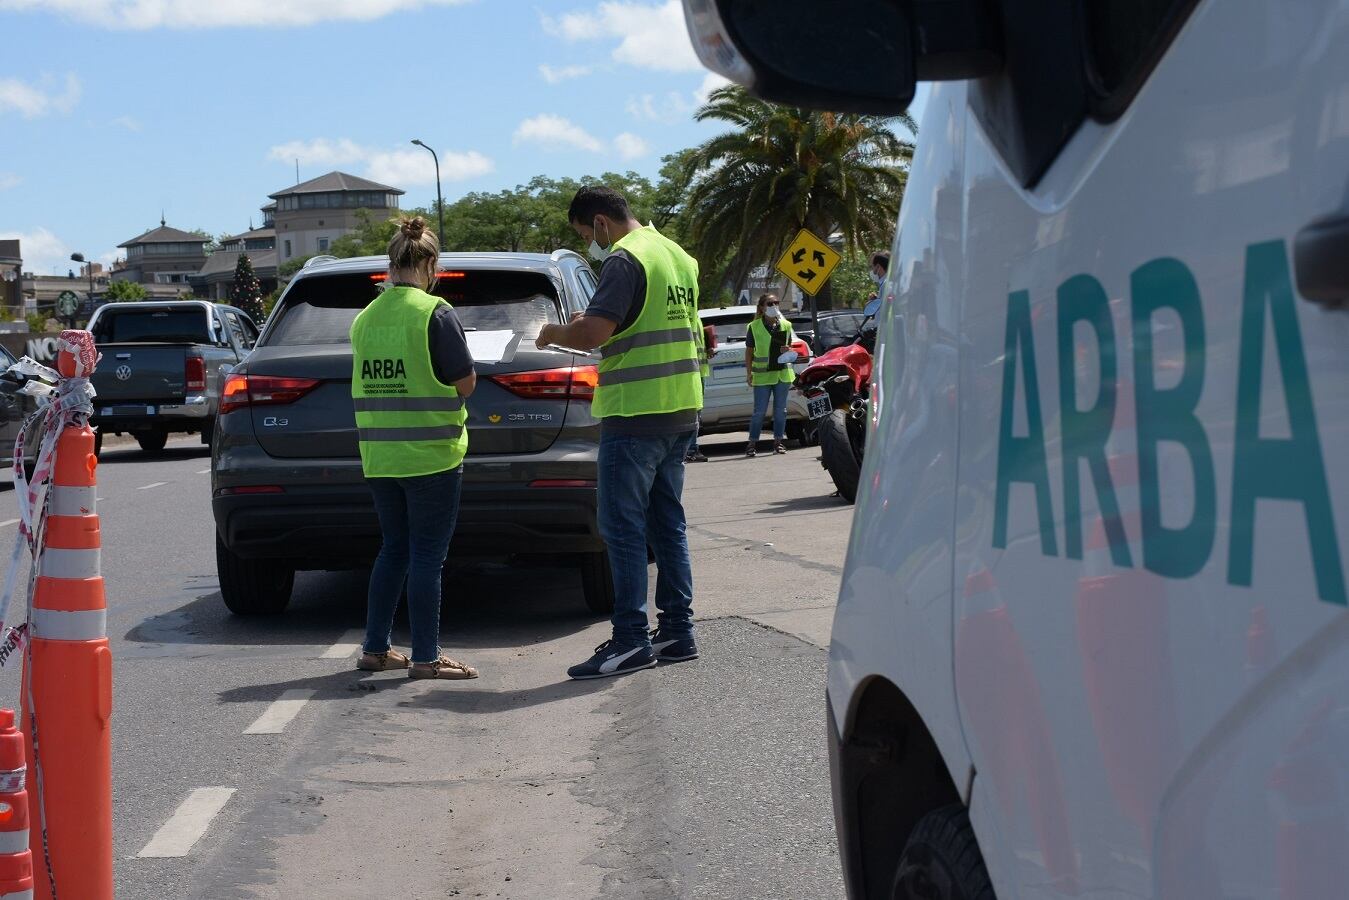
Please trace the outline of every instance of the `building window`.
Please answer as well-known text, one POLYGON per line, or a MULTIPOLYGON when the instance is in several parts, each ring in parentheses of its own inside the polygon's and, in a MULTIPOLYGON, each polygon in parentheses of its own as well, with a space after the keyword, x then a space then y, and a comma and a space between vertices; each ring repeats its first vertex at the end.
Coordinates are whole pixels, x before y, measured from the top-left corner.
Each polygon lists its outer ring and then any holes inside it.
POLYGON ((284 240, 284 255, 286 259, 291 258, 292 254, 292 242, 289 240, 284 240))
POLYGON ((321 253, 326 253, 329 248, 329 239, 325 237, 317 238, 318 251, 321 253))

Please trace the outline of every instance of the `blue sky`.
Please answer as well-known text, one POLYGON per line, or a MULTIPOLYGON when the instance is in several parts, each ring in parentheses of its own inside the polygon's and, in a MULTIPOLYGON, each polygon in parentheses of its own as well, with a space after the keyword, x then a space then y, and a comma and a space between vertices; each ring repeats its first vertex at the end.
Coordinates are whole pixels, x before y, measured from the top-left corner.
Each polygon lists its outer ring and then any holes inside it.
POLYGON ((243 231, 271 193, 294 183, 297 156, 302 180, 338 169, 404 188, 404 206, 425 205, 436 193, 430 155, 408 142, 417 137, 438 150, 447 200, 475 190, 501 190, 542 174, 558 177, 627 169, 654 176, 662 155, 699 142, 716 130, 693 122, 690 115, 706 92, 722 81, 700 67, 688 42, 679 3, 669 0, 0 0, 0 237, 20 237, 27 270, 65 273, 71 251, 110 263, 118 244, 159 223, 161 207, 170 225, 220 234, 243 231))

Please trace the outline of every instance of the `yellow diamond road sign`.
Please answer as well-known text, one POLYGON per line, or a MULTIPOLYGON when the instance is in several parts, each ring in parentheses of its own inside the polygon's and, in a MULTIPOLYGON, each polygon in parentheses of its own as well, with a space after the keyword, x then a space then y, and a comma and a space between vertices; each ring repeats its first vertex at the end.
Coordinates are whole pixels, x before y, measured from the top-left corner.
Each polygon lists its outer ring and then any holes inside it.
POLYGON ((814 296, 827 280, 840 261, 841 256, 816 235, 807 229, 802 229, 778 262, 776 268, 808 294, 814 296))

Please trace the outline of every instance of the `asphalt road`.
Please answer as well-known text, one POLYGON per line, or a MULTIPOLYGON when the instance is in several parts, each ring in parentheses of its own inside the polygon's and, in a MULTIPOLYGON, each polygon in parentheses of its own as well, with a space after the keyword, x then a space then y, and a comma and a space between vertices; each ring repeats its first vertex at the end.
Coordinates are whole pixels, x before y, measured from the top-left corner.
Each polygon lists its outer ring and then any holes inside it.
MULTIPOLYGON (((428 683, 352 669, 364 616, 365 573, 302 573, 289 612, 269 621, 232 618, 220 602, 214 568, 207 451, 192 441, 175 442, 158 458, 127 448, 105 450, 99 488, 114 670, 114 802, 117 889, 122 898, 368 898, 374 896, 548 898, 835 898, 842 894, 831 816, 824 742, 824 653, 851 517, 811 450, 741 459, 742 435, 712 439, 713 462, 690 467, 686 495, 694 560, 701 659, 616 679, 576 683, 563 672, 607 637, 607 625, 586 614, 576 574, 567 570, 465 562, 451 570, 442 623, 442 646, 482 670, 478 681, 428 683)), ((13 540, 14 497, 0 493, 0 539, 13 540)), ((0 704, 13 705, 19 672, 0 670, 0 704)), ((406 623, 401 618, 394 635, 406 647, 406 623)))

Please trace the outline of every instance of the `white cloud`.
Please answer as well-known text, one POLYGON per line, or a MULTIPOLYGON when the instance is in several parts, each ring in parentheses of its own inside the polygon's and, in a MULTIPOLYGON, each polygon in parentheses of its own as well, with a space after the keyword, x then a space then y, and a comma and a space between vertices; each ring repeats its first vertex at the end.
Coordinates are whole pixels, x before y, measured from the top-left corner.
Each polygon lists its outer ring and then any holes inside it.
MULTIPOLYGON (((36 118, 56 112, 69 113, 79 101, 82 91, 80 80, 74 73, 68 73, 60 84, 50 76, 43 77, 37 84, 22 81, 16 78, 0 78, 0 114, 13 111, 25 118, 36 118)), ((0 0, 1 5, 7 0, 0 0)))
POLYGON ((123 115, 112 120, 112 124, 120 127, 132 132, 138 132, 142 131, 142 125, 138 120, 130 116, 123 115))
POLYGON ((568 149, 577 149, 592 152, 602 152, 604 148, 602 143, 579 126, 560 116, 549 114, 542 114, 521 122, 514 135, 514 143, 536 143, 549 150, 568 149))
MULTIPOLYGON (((366 175, 376 181, 401 187, 406 186, 433 185, 435 181, 435 171, 433 159, 425 150, 398 150, 372 153, 368 160, 366 175)), ((480 153, 471 151, 464 153, 449 152, 440 154, 441 180, 450 182, 470 179, 490 173, 494 168, 493 160, 480 153)))
MULTIPOLYGON (((308 141, 293 141, 271 147, 267 158, 291 164, 298 159, 303 166, 332 167, 359 164, 365 177, 397 187, 435 184, 435 170, 433 158, 423 149, 402 148, 390 149, 364 146, 346 138, 334 139, 320 138, 308 141)), ((442 181, 468 180, 494 171, 494 160, 477 151, 457 152, 439 152, 442 181)))
POLYGON ((674 72, 697 71, 702 69, 688 35, 680 0, 667 0, 657 4, 611 0, 600 3, 594 10, 571 12, 558 17, 543 15, 541 19, 544 28, 551 34, 571 42, 618 40, 610 55, 615 61, 636 67, 674 72))
POLYGON ((695 93, 695 100, 700 105, 706 102, 710 94, 716 89, 730 85, 731 81, 718 73, 708 72, 705 76, 701 85, 695 93))
POLYGON ((19 239, 24 271, 40 274, 51 274, 54 268, 62 274, 76 265, 69 260, 72 250, 68 245, 45 227, 39 227, 30 232, 0 231, 0 239, 19 239))
POLYGON ((6 172, 0 172, 0 190, 7 190, 17 186, 22 183, 22 179, 17 174, 6 172))
POLYGON ((615 138, 615 147, 623 160, 634 160, 649 155, 651 148, 647 141, 637 135, 625 132, 615 138))
POLYGON ((671 91, 663 95, 646 94, 629 97, 626 106, 627 113, 637 120, 658 122, 666 124, 671 124, 690 118, 697 105, 683 93, 671 91))
POLYGON ((588 75, 592 71, 592 67, 583 65, 571 65, 555 67, 547 64, 541 64, 538 68, 540 74, 547 83, 554 84, 588 75))
POLYGON ((60 14, 81 22, 113 29, 144 30, 159 28, 194 30, 223 27, 270 27, 303 26, 328 21, 372 21, 394 13, 464 4, 471 0, 230 0, 224 3, 217 0, 0 0, 0 11, 34 11, 60 14))
POLYGON ((367 150, 349 139, 339 139, 335 141, 323 138, 309 141, 293 141, 270 148, 267 158, 284 162, 293 162, 298 159, 302 165, 328 166, 333 165, 345 165, 365 160, 369 154, 367 150))
POLYGON ((691 118, 699 106, 705 104, 713 91, 732 82, 715 73, 707 73, 699 87, 690 94, 674 91, 670 91, 662 95, 646 94, 630 96, 626 104, 626 110, 634 119, 671 124, 691 118))

